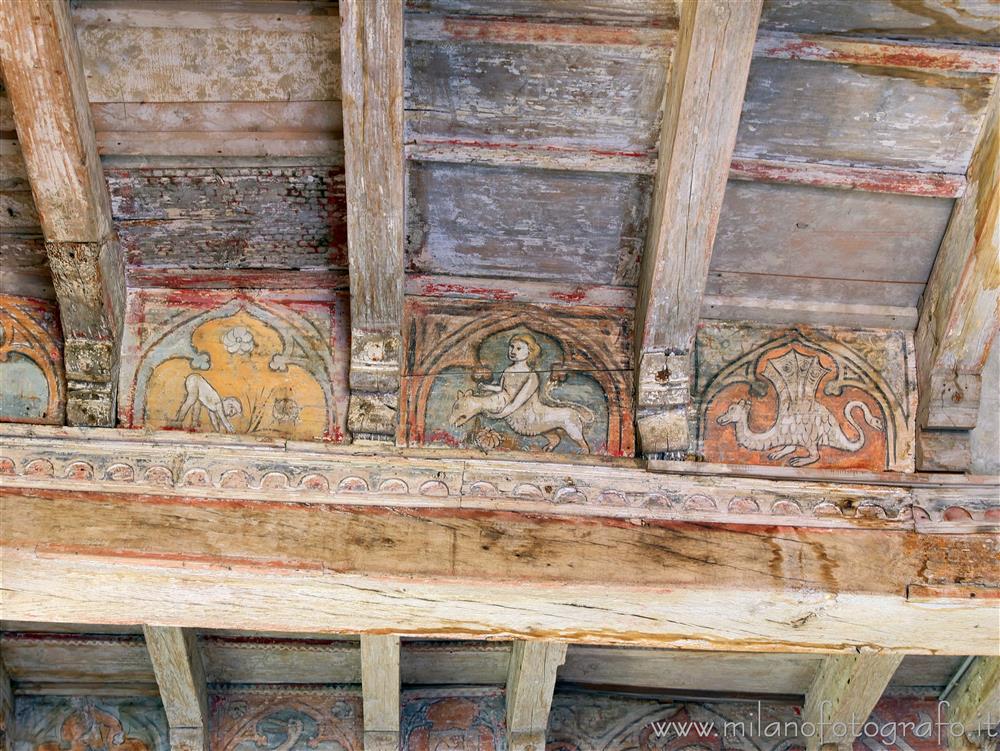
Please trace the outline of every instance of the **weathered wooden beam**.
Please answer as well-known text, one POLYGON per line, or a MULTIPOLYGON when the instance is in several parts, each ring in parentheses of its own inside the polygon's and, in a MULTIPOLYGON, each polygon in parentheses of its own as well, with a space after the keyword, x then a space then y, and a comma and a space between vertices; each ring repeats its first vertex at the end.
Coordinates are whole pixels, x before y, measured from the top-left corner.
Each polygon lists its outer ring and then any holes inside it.
POLYGON ((967 46, 930 44, 926 43, 863 39, 831 35, 813 35, 763 30, 756 39, 755 55, 770 58, 917 70, 927 70, 995 74, 1000 72, 1000 63, 994 50, 967 46))
POLYGON ((386 635, 361 635, 361 658, 365 751, 394 751, 400 747, 400 641, 398 636, 386 635))
MULTIPOLYGON (((915 336, 919 393, 917 462, 918 469, 940 465, 939 461, 922 461, 924 455, 941 457, 941 453, 933 450, 934 430, 967 431, 974 427, 978 419, 982 371, 991 345, 1000 325, 1000 183, 997 166, 1000 161, 1000 136, 998 132, 1000 113, 1000 92, 995 88, 967 175, 968 190, 956 202, 920 304, 920 314, 915 336)), ((955 452, 952 470, 967 471, 969 458, 965 452, 955 452)))
POLYGON ((733 3, 722 0, 682 1, 680 26, 664 108, 659 161, 648 233, 642 261, 636 317, 637 419, 642 452, 686 455, 689 445, 687 410, 690 404, 691 352, 708 274, 709 264, 737 132, 761 6, 760 0, 733 3))
POLYGON ((539 146, 533 144, 443 141, 436 139, 422 138, 406 146, 406 154, 409 159, 416 161, 508 167, 630 174, 653 174, 655 170, 655 155, 641 152, 626 152, 610 153, 586 149, 547 145, 539 146))
POLYGON ((518 640, 513 643, 507 680, 506 692, 507 746, 512 751, 543 751, 546 747, 546 733, 558 668, 566 661, 567 645, 563 642, 518 640))
POLYGON ((412 13, 406 17, 406 36, 408 41, 445 42, 480 42, 494 44, 597 46, 668 46, 674 42, 675 31, 665 28, 595 24, 541 22, 492 18, 486 19, 471 17, 433 15, 425 13, 412 13))
POLYGON ((348 425, 355 438, 391 441, 395 435, 398 400, 404 272, 404 208, 403 93, 403 3, 399 0, 347 0, 341 3, 341 51, 348 236, 352 327, 350 377, 351 394, 348 425))
POLYGON ((835 189, 934 197, 954 198, 963 195, 966 187, 966 178, 962 175, 923 172, 884 168, 834 165, 811 162, 796 162, 784 160, 745 158, 733 158, 730 169, 730 179, 787 184, 835 189))
POLYGON ((407 274, 405 290, 408 296, 473 299, 500 302, 521 302, 550 305, 587 305, 603 307, 633 308, 635 303, 635 289, 628 287, 523 280, 424 274, 407 274))
POLYGON ((67 420, 70 425, 113 425, 124 297, 123 263, 111 223, 110 201, 97 150, 80 53, 66 3, 47 0, 26 0, 12 4, 0 17, 0 58, 6 89, 11 101, 18 137, 44 236, 62 321, 68 393, 67 420))
POLYGON ((2 658, 0 658, 0 751, 12 751, 14 740, 14 697, 10 678, 2 658))
POLYGON ((815 751, 830 746, 849 751, 865 724, 903 658, 902 654, 876 654, 860 652, 855 654, 830 656, 824 659, 806 694, 803 710, 803 723, 810 723, 815 732, 807 737, 807 751, 815 751))
MULTIPOLYGON (((196 628, 228 627, 241 629, 460 638, 509 637, 734 651, 847 652, 866 646, 889 651, 994 654, 1000 646, 996 607, 1000 584, 995 564, 1000 539, 994 534, 943 533, 864 523, 850 529, 748 524, 553 513, 558 504, 527 514, 466 505, 473 495, 444 500, 399 497, 397 480, 350 503, 351 491, 325 496, 283 491, 271 476, 264 490, 109 486, 92 481, 43 483, 20 477, 6 478, 0 502, 4 580, 0 606, 9 620, 97 623, 149 622, 196 628)), ((426 470, 448 479, 451 469, 429 463, 426 470)))
POLYGON ((949 747, 955 751, 970 751, 981 748, 989 748, 988 734, 992 733, 994 748, 996 744, 996 728, 1000 722, 1000 656, 978 657, 968 668, 945 700, 949 710, 949 721, 954 724, 954 731, 948 734, 949 747))
POLYGON ((171 626, 155 626, 144 624, 143 631, 149 656, 152 663, 168 723, 171 751, 203 751, 208 748, 207 733, 208 726, 207 689, 201 655, 196 636, 192 630, 171 626))

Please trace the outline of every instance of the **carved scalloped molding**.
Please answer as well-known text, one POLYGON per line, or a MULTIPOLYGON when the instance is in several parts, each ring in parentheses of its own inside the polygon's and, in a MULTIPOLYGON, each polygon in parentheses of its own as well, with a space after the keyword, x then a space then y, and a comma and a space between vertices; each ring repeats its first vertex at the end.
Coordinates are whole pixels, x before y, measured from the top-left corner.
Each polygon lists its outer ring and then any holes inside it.
POLYGON ((115 440, 58 435, 39 437, 37 427, 30 435, 5 435, 0 446, 0 483, 83 488, 105 492, 158 491, 172 495, 195 491, 201 497, 388 506, 459 507, 567 515, 627 517, 635 522, 666 520, 802 526, 884 526, 960 532, 1000 530, 1000 504, 997 484, 945 482, 937 485, 924 479, 909 485, 894 474, 896 484, 866 484, 849 480, 782 479, 662 472, 626 467, 464 458, 429 452, 422 456, 379 456, 253 444, 217 446, 208 441, 151 440, 147 435, 115 431, 115 440))

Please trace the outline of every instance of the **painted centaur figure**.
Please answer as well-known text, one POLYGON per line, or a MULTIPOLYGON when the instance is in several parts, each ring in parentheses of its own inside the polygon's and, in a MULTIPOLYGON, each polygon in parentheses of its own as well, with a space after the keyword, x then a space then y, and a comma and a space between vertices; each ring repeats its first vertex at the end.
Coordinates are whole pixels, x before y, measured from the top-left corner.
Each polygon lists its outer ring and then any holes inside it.
POLYGON ((878 431, 884 431, 884 422, 873 414, 864 402, 854 400, 845 404, 843 416, 857 434, 857 439, 849 439, 834 414, 817 400, 819 385, 824 375, 830 371, 822 365, 818 356, 805 354, 792 349, 787 353, 768 362, 761 374, 775 386, 778 401, 776 417, 773 426, 763 432, 753 432, 749 426, 750 401, 744 399, 731 404, 725 412, 716 419, 719 425, 734 424, 737 443, 745 449, 754 450, 776 449, 768 454, 769 459, 777 461, 803 447, 809 454, 788 459, 790 466, 805 466, 818 461, 820 447, 827 446, 847 452, 857 452, 866 445, 866 435, 852 413, 859 409, 866 423, 878 431))
POLYGON ((482 384, 481 388, 489 393, 477 394, 470 390, 458 392, 450 417, 450 423, 455 426, 462 425, 481 413, 493 419, 504 420, 513 431, 524 436, 544 435, 547 443, 543 450, 553 451, 564 434, 586 452, 591 451, 585 436, 586 427, 595 420, 593 413, 582 405, 556 401, 551 394, 554 384, 547 382, 544 389, 540 389, 540 379, 535 369, 542 350, 531 334, 520 334, 511 338, 508 349, 508 357, 513 363, 504 370, 499 384, 482 384))

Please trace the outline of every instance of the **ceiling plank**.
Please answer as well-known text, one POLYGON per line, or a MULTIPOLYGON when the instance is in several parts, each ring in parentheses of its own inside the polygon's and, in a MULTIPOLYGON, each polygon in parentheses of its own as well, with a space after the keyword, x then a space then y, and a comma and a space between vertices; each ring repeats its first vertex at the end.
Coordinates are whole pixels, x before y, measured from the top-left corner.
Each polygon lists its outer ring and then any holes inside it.
POLYGON ((849 750, 858 736, 903 658, 902 654, 882 654, 859 653, 826 657, 807 692, 803 708, 803 724, 808 723, 818 731, 806 738, 807 751, 816 751, 830 744, 849 750))
POLYGON ((995 74, 1000 72, 1000 62, 994 49, 981 47, 863 39, 833 35, 803 34, 775 31, 762 31, 757 38, 754 55, 770 58, 917 70, 927 70, 995 74))
POLYGON ((398 636, 386 635, 362 635, 360 639, 364 728, 364 751, 394 751, 400 747, 400 640, 398 636))
POLYGON ((403 5, 401 0, 346 0, 340 4, 341 22, 342 87, 352 330, 350 373, 351 396, 347 424, 355 439, 394 440, 398 399, 404 276, 404 244, 403 55, 403 5))
POLYGON ((965 730, 964 734, 953 734, 949 732, 949 747, 955 751, 972 751, 972 749, 987 748, 988 744, 980 743, 986 740, 985 733, 995 728, 1000 720, 1000 657, 978 657, 967 669, 946 699, 950 708, 949 720, 965 730))
POLYGON ((646 245, 643 256, 636 313, 637 417, 642 452, 686 455, 689 443, 687 412, 690 400, 691 352, 737 131, 761 7, 761 0, 733 3, 722 0, 684 1, 681 5, 681 20, 665 102, 659 161, 646 245))
POLYGON ((142 625, 146 644, 156 677, 168 723, 171 751, 203 751, 208 748, 207 733, 208 724, 207 705, 207 688, 199 645, 193 630, 178 627, 142 625))
POLYGON ((67 3, 44 0, 25 0, 9 7, 0 19, 0 59, 24 161, 41 224, 62 321, 68 389, 67 422, 72 425, 109 426, 114 424, 118 361, 124 301, 123 264, 111 222, 110 201, 98 154, 81 59, 67 3))
POLYGON ((508 673, 506 693, 507 745, 511 751, 543 751, 546 747, 546 733, 558 668, 566 661, 567 643, 548 641, 534 641, 518 640, 513 643, 508 673))
POLYGON ((955 451, 954 442, 968 443, 968 431, 977 425, 982 373, 992 342, 1000 326, 1000 189, 996 164, 1000 163, 1000 90, 995 87, 968 171, 966 193, 957 200, 921 301, 915 340, 919 392, 917 458, 917 469, 967 471, 972 457, 968 451, 955 451), (934 436, 938 430, 961 432, 934 436))

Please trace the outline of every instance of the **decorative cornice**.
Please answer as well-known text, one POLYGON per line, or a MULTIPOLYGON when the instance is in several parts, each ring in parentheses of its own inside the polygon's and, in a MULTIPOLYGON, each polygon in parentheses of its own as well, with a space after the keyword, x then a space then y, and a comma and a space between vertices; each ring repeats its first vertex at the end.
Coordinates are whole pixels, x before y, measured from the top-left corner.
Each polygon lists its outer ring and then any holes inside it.
POLYGON ((942 532, 997 531, 1000 527, 1000 484, 994 479, 947 476, 803 471, 769 472, 763 468, 693 465, 651 462, 648 469, 629 461, 597 464, 539 461, 537 456, 486 460, 468 452, 388 449, 385 453, 364 449, 297 442, 257 442, 238 437, 7 425, 0 432, 0 486, 79 489, 93 492, 128 493, 304 503, 481 509, 575 516, 602 516, 644 521, 665 520, 797 526, 880 526, 942 532))

